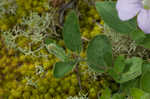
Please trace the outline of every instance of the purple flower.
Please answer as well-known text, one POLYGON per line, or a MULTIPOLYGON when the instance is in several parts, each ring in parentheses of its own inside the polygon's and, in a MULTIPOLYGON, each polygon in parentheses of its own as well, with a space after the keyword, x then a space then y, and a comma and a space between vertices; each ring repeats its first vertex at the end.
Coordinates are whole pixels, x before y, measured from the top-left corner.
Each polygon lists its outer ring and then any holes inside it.
POLYGON ((150 0, 118 0, 117 3, 116 7, 118 12, 119 18, 123 21, 129 20, 130 19, 136 16, 137 14, 137 21, 139 28, 145 32, 146 33, 150 33, 150 0))

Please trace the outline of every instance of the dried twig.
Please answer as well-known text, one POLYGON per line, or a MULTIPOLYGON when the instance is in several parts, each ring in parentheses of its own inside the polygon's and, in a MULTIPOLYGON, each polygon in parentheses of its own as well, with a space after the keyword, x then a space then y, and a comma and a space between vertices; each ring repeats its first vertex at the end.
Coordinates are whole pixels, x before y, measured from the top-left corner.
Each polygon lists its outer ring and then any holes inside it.
POLYGON ((78 0, 69 0, 71 1, 67 3, 62 5, 60 8, 59 13, 59 21, 60 25, 64 26, 63 25, 64 19, 64 15, 65 11, 69 8, 73 8, 73 7, 78 0))

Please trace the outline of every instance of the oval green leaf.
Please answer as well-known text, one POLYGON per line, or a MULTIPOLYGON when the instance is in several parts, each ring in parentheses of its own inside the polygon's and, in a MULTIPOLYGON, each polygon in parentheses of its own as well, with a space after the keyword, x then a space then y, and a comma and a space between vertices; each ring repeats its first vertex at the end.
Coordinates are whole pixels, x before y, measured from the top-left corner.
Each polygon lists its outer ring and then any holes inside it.
POLYGON ((133 19, 128 21, 121 21, 118 16, 118 14, 116 10, 116 2, 96 2, 96 8, 99 14, 107 25, 114 29, 116 31, 122 33, 129 33, 135 30, 137 26, 136 21, 137 20, 133 19))
POLYGON ((68 59, 68 57, 67 57, 64 49, 60 46, 54 43, 51 43, 46 46, 46 47, 49 53, 53 54, 54 55, 59 59, 62 61, 67 61, 68 59))
POLYGON ((116 94, 113 94, 112 99, 126 99, 124 96, 124 95, 118 93, 114 93, 116 94))
POLYGON ((80 53, 78 52, 80 52, 82 48, 82 44, 80 32, 80 29, 77 15, 76 15, 75 11, 72 11, 68 13, 65 23, 64 22, 63 33, 64 42, 66 46, 66 47, 72 51, 80 53))
POLYGON ((75 64, 75 62, 70 61, 68 62, 57 62, 54 67, 53 72, 54 77, 59 78, 66 76, 64 75, 66 74, 73 69, 73 68, 75 64))
POLYGON ((102 91, 102 95, 101 95, 100 99, 111 99, 111 90, 108 88, 106 88, 106 89, 102 91))
POLYGON ((142 89, 147 92, 150 93, 150 71, 148 71, 144 73, 143 74, 140 80, 140 85, 141 89, 142 89))
POLYGON ((107 68, 108 66, 112 66, 112 45, 110 43, 108 38, 104 35, 101 35, 97 36, 89 42, 89 44, 87 50, 87 61, 90 67, 97 72, 103 73, 107 68))
POLYGON ((150 99, 150 94, 143 91, 143 90, 137 88, 133 88, 130 90, 131 92, 132 99, 150 99))
POLYGON ((119 83, 123 83, 128 81, 134 79, 142 74, 142 63, 143 63, 142 59, 141 59, 137 57, 133 57, 131 58, 126 60, 125 64, 126 63, 125 73, 124 71, 124 74, 123 72, 119 81, 119 83))

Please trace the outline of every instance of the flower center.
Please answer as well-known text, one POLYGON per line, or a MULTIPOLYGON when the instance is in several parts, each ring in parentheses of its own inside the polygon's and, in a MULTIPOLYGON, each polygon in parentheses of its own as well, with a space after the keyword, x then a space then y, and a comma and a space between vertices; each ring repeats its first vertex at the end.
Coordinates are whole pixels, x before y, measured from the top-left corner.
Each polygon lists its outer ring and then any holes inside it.
POLYGON ((150 0, 142 0, 142 3, 144 7, 144 9, 150 9, 150 0))

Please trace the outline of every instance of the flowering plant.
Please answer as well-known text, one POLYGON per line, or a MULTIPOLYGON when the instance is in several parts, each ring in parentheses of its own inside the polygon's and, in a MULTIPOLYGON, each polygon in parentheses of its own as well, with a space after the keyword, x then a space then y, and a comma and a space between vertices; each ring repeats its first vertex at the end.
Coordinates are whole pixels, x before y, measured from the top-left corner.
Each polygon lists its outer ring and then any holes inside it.
MULTIPOLYGON (((65 83, 69 81, 69 82, 73 83, 78 84, 77 91, 81 91, 85 87, 90 85, 84 85, 82 78, 89 83, 97 86, 89 90, 90 94, 82 95, 78 95, 82 97, 70 97, 67 99, 74 98, 82 98, 87 99, 87 96, 94 97, 90 99, 96 99, 96 97, 103 99, 150 99, 150 60, 149 62, 150 54, 150 27, 150 6, 149 4, 150 0, 118 0, 117 2, 107 1, 96 2, 96 4, 88 2, 90 4, 96 6, 96 9, 100 16, 102 21, 99 23, 100 19, 95 20, 98 15, 94 18, 89 18, 91 24, 94 22, 98 27, 99 25, 102 34, 95 33, 94 28, 90 28, 92 26, 88 24, 88 27, 92 32, 91 34, 86 33, 87 29, 83 28, 81 32, 80 28, 82 23, 82 16, 84 19, 81 12, 77 14, 78 10, 67 10, 74 8, 79 0, 69 0, 71 1, 65 4, 60 8, 59 15, 59 19, 54 18, 58 13, 53 15, 53 9, 49 5, 44 15, 42 12, 44 11, 43 7, 36 9, 39 11, 35 13, 32 12, 30 17, 24 16, 20 22, 9 31, 7 29, 4 25, 2 28, 2 35, 6 44, 11 47, 15 48, 22 52, 27 56, 33 55, 32 56, 40 58, 44 57, 42 61, 43 65, 38 62, 35 68, 35 72, 30 72, 36 74, 25 78, 27 81, 26 85, 34 87, 36 91, 39 87, 39 92, 42 94, 47 92, 44 99, 50 99, 49 92, 54 96, 55 90, 51 90, 51 86, 55 88, 57 84, 53 78, 51 77, 51 82, 42 78, 46 76, 50 78, 51 74, 51 68, 53 71, 53 76, 60 80, 56 81, 63 86, 63 90, 67 90, 66 93, 75 94, 75 87, 70 87, 69 83, 66 88, 65 83), (105 84, 104 80, 96 80, 104 77, 105 78, 109 78, 110 85, 107 84, 103 86, 104 90, 101 91, 101 85, 102 84, 94 83, 95 79, 96 81, 105 84), (80 73, 82 69, 86 69, 86 73, 93 79, 89 79, 85 76, 84 78, 80 77, 80 73), (76 75, 72 77, 71 82, 67 79, 61 79, 71 72, 70 71, 74 72, 76 75), (90 38, 86 37, 94 33, 94 37, 90 38), (47 65, 51 65, 55 63, 53 69, 47 65), (39 76, 42 82, 39 84, 40 80, 36 80, 39 76), (52 53, 56 57, 53 59, 52 53), (66 89, 69 86, 71 90, 66 89), (116 88, 109 88, 114 87, 114 83, 116 88), (46 62, 50 60, 50 63, 46 62), (100 88, 100 91, 96 88, 100 88), (98 93, 94 90, 98 90, 98 93), (49 87, 47 89, 47 84, 49 87), (63 16, 66 14, 66 17, 63 16), (84 64, 86 68, 83 66, 84 64), (51 85, 49 86, 49 82, 51 85), (116 89, 115 91, 112 89, 116 89), (63 80, 66 82, 61 81, 63 80)), ((54 2, 61 1, 66 1, 64 0, 53 0, 54 7, 61 5, 54 2)), ((24 64, 21 69, 22 70, 24 75, 25 73, 24 68, 25 70, 24 64)), ((61 92, 61 87, 57 87, 56 91, 61 92)), ((20 99, 21 96, 16 95, 18 99, 20 99)), ((30 6, 26 6, 26 9, 30 8, 30 6)), ((15 77, 15 82, 19 83, 15 77)), ((10 93, 15 94, 14 90, 10 93)), ((0 99, 1 97, 1 88, 0 90, 0 99)), ((30 5, 36 5, 36 1, 35 3, 30 5)), ((7 56, 3 58, 7 60, 7 56)), ((91 0, 85 0, 87 2, 91 0)), ((17 63, 17 67, 20 69, 17 63)), ((30 96, 30 92, 29 94, 26 96, 30 96)), ((22 91, 27 92, 28 90, 22 91)), ((6 67, 6 71, 8 70, 6 67)), ((35 93, 39 94, 38 92, 35 93)))
POLYGON ((118 12, 119 18, 124 21, 127 20, 128 20, 136 16, 137 14, 137 22, 140 29, 141 29, 146 33, 150 33, 150 0, 131 0, 133 1, 129 0, 118 0, 116 7, 118 12))
MULTIPOLYGON (((107 2, 97 2, 96 4, 96 8, 99 13, 99 14, 107 25, 115 31, 121 34, 128 36, 128 38, 135 42, 137 46, 141 46, 149 50, 150 46, 150 34, 149 36, 150 30, 150 0, 119 0, 116 2, 111 2, 113 1, 107 2)), ((150 70, 148 67, 147 70, 144 66, 149 67, 149 62, 144 59, 140 58, 139 56, 137 57, 129 56, 133 58, 125 60, 124 57, 119 55, 116 59, 113 64, 113 68, 109 70, 108 69, 108 74, 110 74, 115 80, 117 82, 121 84, 121 90, 126 90, 123 88, 127 88, 126 93, 129 93, 133 99, 149 99, 150 95, 149 94, 150 91, 148 86, 150 85, 149 82, 148 74, 150 70), (130 69, 126 70, 129 72, 123 72, 130 64, 130 69)), ((121 99, 125 99, 123 98, 118 98, 121 99)))
MULTIPOLYGON (((68 15, 65 22, 63 29, 63 34, 65 46, 72 51, 74 56, 72 59, 66 58, 65 59, 67 60, 62 59, 62 62, 57 62, 55 65, 54 72, 54 76, 58 78, 64 76, 64 75, 75 67, 77 68, 79 62, 83 61, 87 63, 90 68, 96 72, 106 74, 110 76, 121 86, 120 88, 120 92, 117 93, 112 96, 112 99, 125 99, 125 97, 136 99, 138 98, 136 97, 142 97, 138 99, 149 99, 150 95, 149 93, 150 91, 149 83, 150 83, 149 77, 150 71, 150 65, 149 61, 145 60, 146 59, 140 57, 137 55, 131 55, 130 57, 128 52, 127 55, 116 55, 114 52, 112 42, 110 42, 110 40, 107 35, 108 31, 104 30, 104 35, 99 35, 95 37, 90 41, 86 50, 86 52, 87 56, 85 60, 80 57, 79 54, 81 52, 82 48, 82 44, 81 40, 79 27, 78 18, 75 12, 76 11, 71 11, 68 15), (126 93, 123 95, 124 91, 126 93), (105 34, 106 31, 106 36, 105 34)), ((118 0, 118 2, 97 2, 96 4, 96 8, 100 15, 104 21, 104 23, 108 25, 113 31, 110 31, 112 34, 114 30, 115 31, 124 35, 124 36, 128 36, 128 42, 130 38, 132 42, 136 42, 136 46, 142 46, 149 49, 150 45, 148 41, 150 41, 150 36, 146 33, 149 33, 149 19, 150 17, 148 17, 149 13, 144 7, 139 7, 142 6, 140 0, 134 0, 135 2, 122 0, 118 0), (132 18, 137 15, 138 12, 140 19, 138 19, 138 28, 136 22, 136 18, 132 18), (138 10, 134 9, 134 3, 139 5, 138 10), (129 9, 124 8, 123 4, 129 5, 131 10, 129 9), (142 20, 142 17, 144 20, 146 16, 147 20, 148 21, 142 20), (133 3, 130 7, 129 3, 133 3)), ((102 94, 101 98, 104 99, 111 99, 111 92, 109 88, 106 88, 102 94)), ((64 53, 64 57, 66 57, 65 55, 64 53)), ((131 47, 133 46, 132 44, 131 47)), ((131 49, 132 50, 135 48, 131 49)))

